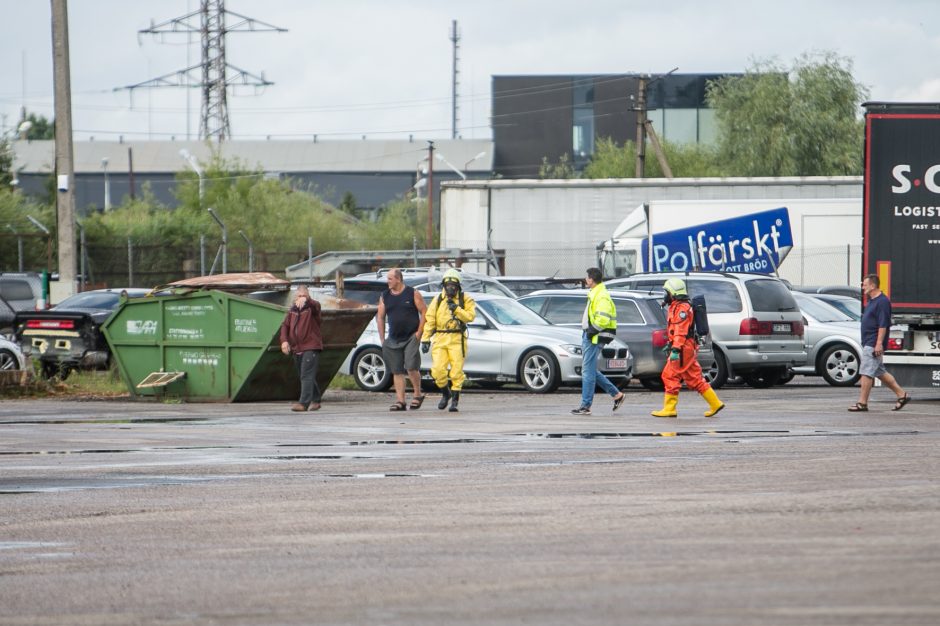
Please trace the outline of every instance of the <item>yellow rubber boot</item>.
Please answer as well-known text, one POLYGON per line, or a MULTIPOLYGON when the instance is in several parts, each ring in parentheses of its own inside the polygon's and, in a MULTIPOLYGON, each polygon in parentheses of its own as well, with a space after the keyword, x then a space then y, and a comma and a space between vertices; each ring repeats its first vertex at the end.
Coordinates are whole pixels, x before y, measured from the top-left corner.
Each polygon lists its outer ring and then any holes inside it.
POLYGON ((709 410, 704 413, 704 417, 712 417, 725 407, 725 403, 721 402, 712 388, 708 388, 705 392, 700 395, 709 403, 709 410))
POLYGON ((662 410, 651 412, 651 415, 657 417, 672 418, 677 417, 677 411, 678 395, 668 394, 664 394, 664 405, 662 410))

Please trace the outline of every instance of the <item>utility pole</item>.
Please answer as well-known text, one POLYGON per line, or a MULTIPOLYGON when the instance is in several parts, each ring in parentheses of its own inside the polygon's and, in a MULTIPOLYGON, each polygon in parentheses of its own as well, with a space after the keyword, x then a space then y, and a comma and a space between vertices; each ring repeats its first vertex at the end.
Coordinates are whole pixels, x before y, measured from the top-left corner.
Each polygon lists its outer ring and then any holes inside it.
POLYGON ((434 152, 434 141, 428 141, 428 176, 427 180, 428 186, 428 192, 427 201, 428 209, 427 238, 426 249, 433 249, 433 174, 434 152))
POLYGON ((648 81, 648 75, 639 75, 638 83, 637 105, 634 109, 637 115, 636 160, 636 167, 635 174, 637 178, 643 178, 645 174, 645 152, 646 136, 649 136, 658 161, 666 178, 673 178, 672 172, 651 121, 647 118, 647 90, 650 84, 675 72, 679 68, 675 68, 664 75, 659 75, 648 81))
POLYGON ((452 44, 452 139, 457 139, 458 88, 458 53, 460 37, 458 30, 457 21, 453 19, 450 37, 452 44))
POLYGON ((225 59, 225 38, 227 33, 238 32, 287 32, 287 30, 225 9, 223 0, 200 0, 200 10, 153 25, 148 29, 140 30, 138 34, 166 35, 173 34, 199 34, 201 38, 201 63, 137 84, 115 88, 115 91, 123 89, 131 91, 140 88, 177 87, 190 88, 199 87, 202 92, 202 103, 200 129, 200 139, 220 142, 232 137, 227 106, 227 88, 231 86, 251 86, 257 89, 272 85, 262 74, 258 76, 227 63, 225 59), (226 17, 236 18, 230 23, 226 23, 226 17))
POLYGON ((645 171, 645 146, 646 124, 647 111, 646 98, 647 78, 645 74, 638 77, 638 88, 636 112, 636 149, 635 176, 643 179, 645 171))
POLYGON ((54 77, 55 145, 55 166, 57 177, 57 189, 56 198, 59 284, 64 293, 58 295, 66 297, 76 293, 76 254, 74 204, 74 175, 72 131, 68 21, 67 0, 51 0, 52 33, 54 77))

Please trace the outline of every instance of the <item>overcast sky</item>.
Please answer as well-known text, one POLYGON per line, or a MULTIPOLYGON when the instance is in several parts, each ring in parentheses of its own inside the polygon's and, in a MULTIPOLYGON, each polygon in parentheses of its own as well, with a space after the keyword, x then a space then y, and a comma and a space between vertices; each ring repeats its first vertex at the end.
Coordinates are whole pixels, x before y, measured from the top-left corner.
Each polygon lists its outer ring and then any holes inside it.
MULTIPOLYGON (((659 73, 675 68, 687 73, 742 72, 756 59, 776 58, 787 64, 804 52, 828 49, 853 60, 855 78, 869 88, 871 100, 940 101, 940 1, 936 0, 709 0, 652 2, 627 0, 474 0, 459 2, 436 0, 227 0, 226 9, 290 30, 286 33, 230 34, 226 41, 227 62, 276 83, 259 94, 244 86, 228 98, 231 128, 235 139, 320 137, 324 139, 373 138, 447 138, 451 128, 451 20, 459 21, 459 134, 466 138, 489 138, 490 88, 492 75, 644 72, 659 73)), ((73 123, 77 139, 160 139, 198 137, 201 95, 197 89, 156 89, 112 92, 113 88, 140 83, 199 62, 199 42, 186 43, 186 35, 138 38, 138 29, 198 10, 199 0, 69 0, 73 123)), ((0 109, 5 131, 15 124, 24 103, 28 111, 53 117, 53 93, 50 6, 49 0, 0 0, 5 26, 0 43, 0 109)))

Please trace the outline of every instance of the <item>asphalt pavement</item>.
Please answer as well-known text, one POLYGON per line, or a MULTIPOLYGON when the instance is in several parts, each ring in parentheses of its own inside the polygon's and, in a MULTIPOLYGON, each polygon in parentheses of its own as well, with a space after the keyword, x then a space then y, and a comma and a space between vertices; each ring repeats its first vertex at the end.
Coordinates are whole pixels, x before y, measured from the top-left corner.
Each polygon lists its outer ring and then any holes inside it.
POLYGON ((388 412, 393 395, 328 390, 320 412, 291 413, 287 403, 185 404, 128 401, 0 400, 0 624, 377 624, 936 625, 940 619, 940 390, 912 390, 913 402, 893 413, 890 390, 875 388, 869 413, 848 413, 858 392, 799 378, 783 388, 726 387, 719 394, 728 406, 715 420, 702 417, 707 404, 693 392, 680 394, 680 419, 653 419, 648 412, 661 406, 661 394, 630 387, 626 404, 614 414, 610 398, 597 396, 592 416, 572 416, 579 395, 573 389, 542 396, 513 391, 466 391, 458 414, 437 410, 434 396, 418 411, 388 412))

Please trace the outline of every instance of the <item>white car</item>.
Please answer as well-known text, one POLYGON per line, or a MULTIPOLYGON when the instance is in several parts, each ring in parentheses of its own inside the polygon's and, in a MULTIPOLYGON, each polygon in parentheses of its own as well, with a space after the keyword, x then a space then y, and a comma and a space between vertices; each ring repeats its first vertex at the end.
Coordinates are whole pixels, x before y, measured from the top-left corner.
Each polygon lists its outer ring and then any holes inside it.
MULTIPOLYGON (((476 304, 476 319, 468 325, 468 348, 464 369, 468 379, 486 384, 519 383, 527 390, 534 393, 549 393, 562 384, 580 384, 582 367, 580 330, 553 325, 514 299, 495 295, 470 293, 476 304)), ((383 391, 390 387, 393 377, 386 366, 379 341, 376 323, 374 319, 357 341, 357 345, 340 368, 340 372, 352 375, 362 390, 383 391)), ((617 384, 626 384, 632 376, 633 358, 626 344, 616 340, 603 348, 598 358, 598 369, 617 384)), ((422 355, 421 369, 426 375, 431 366, 430 353, 422 355)))
POLYGON ((0 336, 0 371, 15 370, 21 370, 26 369, 26 359, 19 346, 15 343, 0 336))

